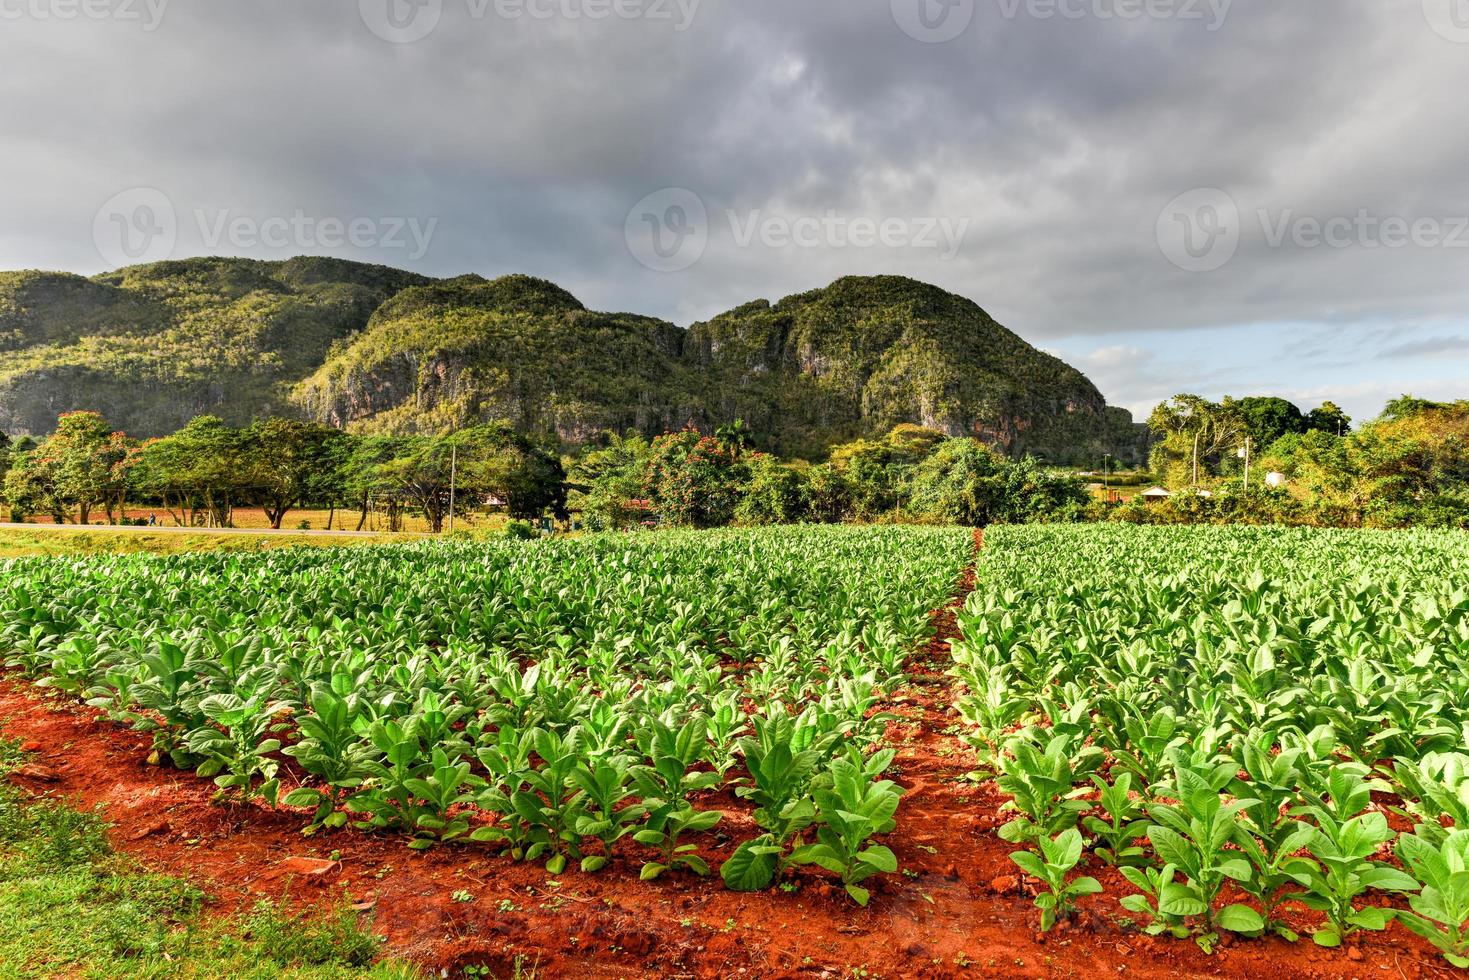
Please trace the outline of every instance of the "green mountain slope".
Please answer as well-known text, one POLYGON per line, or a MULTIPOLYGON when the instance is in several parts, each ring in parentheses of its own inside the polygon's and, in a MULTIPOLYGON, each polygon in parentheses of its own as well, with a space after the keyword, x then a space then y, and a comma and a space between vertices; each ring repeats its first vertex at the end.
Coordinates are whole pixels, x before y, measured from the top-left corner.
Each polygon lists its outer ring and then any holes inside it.
POLYGON ((690 361, 704 369, 714 382, 707 406, 716 419, 744 417, 754 431, 772 433, 780 453, 812 456, 834 442, 888 430, 901 423, 916 423, 954 435, 977 435, 1014 452, 1031 452, 1054 458, 1104 452, 1109 438, 1105 398, 1082 374, 1051 355, 1039 351, 996 322, 975 303, 932 286, 899 277, 843 278, 825 289, 789 297, 776 304, 753 303, 691 328, 687 348, 690 361))
POLYGON ((528 277, 431 279, 396 270, 335 260, 301 258, 277 263, 232 259, 199 259, 135 267, 89 279, 58 273, 0 273, 0 430, 46 432, 60 411, 95 408, 134 434, 156 436, 205 411, 237 424, 266 413, 300 414, 359 431, 433 431, 485 418, 506 418, 523 431, 574 446, 607 429, 655 433, 691 424, 712 427, 743 417, 767 450, 818 459, 831 444, 913 423, 982 437, 1015 452, 1036 452, 1056 461, 1094 461, 1103 451, 1134 459, 1146 448, 1128 413, 1110 408, 1085 376, 999 325, 974 303, 934 287, 899 277, 851 278, 774 303, 757 301, 685 330, 651 317, 590 311, 558 285, 528 277))
POLYGON ((341 426, 368 431, 438 430, 484 418, 509 419, 519 430, 575 444, 606 430, 662 431, 676 423, 686 375, 679 358, 683 332, 671 324, 645 317, 592 312, 555 284, 518 275, 489 281, 477 276, 466 276, 404 291, 383 306, 359 336, 335 350, 322 367, 298 387, 295 400, 308 415, 341 426))
POLYGON ((84 407, 101 411, 132 433, 156 436, 173 430, 197 414, 210 412, 238 424, 260 414, 291 411, 286 396, 291 386, 319 365, 333 342, 358 332, 382 302, 406 287, 428 281, 409 272, 335 260, 300 258, 279 263, 232 259, 196 259, 135 267, 89 279, 68 274, 37 272, 0 273, 0 430, 42 433, 50 430, 58 413, 84 407))

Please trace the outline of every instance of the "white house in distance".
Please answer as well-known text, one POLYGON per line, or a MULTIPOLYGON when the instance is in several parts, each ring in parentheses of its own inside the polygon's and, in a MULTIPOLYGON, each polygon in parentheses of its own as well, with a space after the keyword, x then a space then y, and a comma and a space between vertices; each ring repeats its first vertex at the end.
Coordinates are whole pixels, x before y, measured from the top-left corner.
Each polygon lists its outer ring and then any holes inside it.
MULTIPOLYGON (((1150 505, 1159 504, 1174 497, 1174 493, 1162 487, 1155 487, 1139 495, 1145 503, 1150 505)), ((1191 491, 1199 497, 1205 499, 1210 499, 1214 498, 1214 491, 1205 489, 1191 491)))
POLYGON ((1281 488, 1286 486, 1289 481, 1285 474, 1277 472, 1271 472, 1266 475, 1265 481, 1266 485, 1272 488, 1281 488))

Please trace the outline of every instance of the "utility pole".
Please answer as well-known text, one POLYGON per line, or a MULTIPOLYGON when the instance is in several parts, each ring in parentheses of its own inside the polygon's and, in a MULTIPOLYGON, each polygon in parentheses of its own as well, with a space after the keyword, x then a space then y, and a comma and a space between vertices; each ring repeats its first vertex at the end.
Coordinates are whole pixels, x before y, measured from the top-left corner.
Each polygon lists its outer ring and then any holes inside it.
POLYGON ((1112 458, 1110 452, 1104 455, 1104 498, 1107 503, 1111 502, 1109 461, 1112 458))
POLYGON ((454 531, 457 475, 457 443, 451 447, 451 479, 449 509, 449 523, 448 530, 451 535, 454 531))
POLYGON ((1240 449, 1239 454, 1244 460, 1245 469, 1244 472, 1244 491, 1248 493, 1250 483, 1252 438, 1251 436, 1246 436, 1244 446, 1240 449))

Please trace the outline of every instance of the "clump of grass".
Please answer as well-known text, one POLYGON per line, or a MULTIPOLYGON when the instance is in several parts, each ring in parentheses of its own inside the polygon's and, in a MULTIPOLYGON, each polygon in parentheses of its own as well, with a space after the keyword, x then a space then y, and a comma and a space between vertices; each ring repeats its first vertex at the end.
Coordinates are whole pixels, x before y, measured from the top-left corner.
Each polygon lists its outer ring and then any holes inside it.
POLYGON ((77 810, 57 801, 31 799, 4 778, 27 761, 16 742, 0 738, 0 977, 221 977, 273 980, 279 977, 329 980, 341 977, 412 978, 420 975, 408 965, 376 962, 382 943, 346 905, 324 914, 288 914, 265 902, 244 917, 208 920, 202 914, 206 896, 184 880, 145 872, 112 850, 101 812, 77 810))
POLYGON ((368 966, 378 957, 382 940, 361 927, 358 915, 347 907, 341 907, 328 915, 288 915, 268 903, 261 902, 244 922, 244 936, 247 941, 268 950, 288 951, 292 962, 313 965, 368 966))

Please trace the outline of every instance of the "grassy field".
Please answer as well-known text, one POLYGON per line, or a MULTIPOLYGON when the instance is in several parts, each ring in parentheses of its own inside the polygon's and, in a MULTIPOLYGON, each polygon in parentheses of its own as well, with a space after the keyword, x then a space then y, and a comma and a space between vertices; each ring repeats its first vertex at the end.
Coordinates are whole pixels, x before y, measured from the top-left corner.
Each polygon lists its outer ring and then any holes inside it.
MULTIPOLYGON (((289 511, 282 523, 282 530, 323 530, 356 531, 358 526, 358 512, 342 510, 305 509, 289 511)), ((497 514, 474 514, 459 517, 459 527, 476 533, 502 529, 508 520, 505 516, 497 514)), ((232 512, 233 526, 238 529, 269 529, 271 524, 261 508, 239 508, 232 512)), ((130 520, 147 520, 151 515, 156 517, 160 526, 175 526, 169 513, 159 508, 129 507, 124 514, 130 520)), ((429 533, 429 522, 420 515, 404 515, 402 533, 411 534, 429 533)), ((380 515, 371 515, 363 531, 387 533, 385 521, 380 515)), ((31 521, 39 526, 47 526, 53 523, 49 516, 34 515, 31 521)), ((105 522, 105 515, 95 511, 90 518, 92 524, 105 522)))
POLYGON ((62 531, 39 526, 35 531, 0 529, 0 560, 17 557, 146 553, 161 554, 206 551, 252 552, 293 547, 347 547, 402 542, 404 535, 382 535, 370 537, 337 537, 279 534, 270 535, 185 533, 162 531, 71 530, 62 531))

